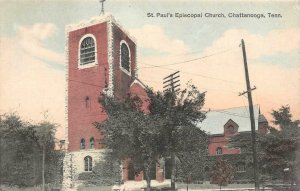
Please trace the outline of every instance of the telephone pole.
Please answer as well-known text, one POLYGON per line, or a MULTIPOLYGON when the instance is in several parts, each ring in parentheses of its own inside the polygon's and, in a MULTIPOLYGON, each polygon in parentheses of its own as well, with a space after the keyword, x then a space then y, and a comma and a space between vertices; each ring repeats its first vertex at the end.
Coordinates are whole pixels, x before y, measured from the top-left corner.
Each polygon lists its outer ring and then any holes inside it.
MULTIPOLYGON (((163 79, 164 88, 164 92, 171 92, 172 98, 171 105, 169 106, 173 107, 175 106, 176 96, 176 92, 180 90, 179 89, 178 87, 180 86, 179 81, 180 83, 179 76, 179 71, 176 71, 163 79)), ((175 155, 173 150, 172 148, 171 155, 171 190, 174 191, 175 191, 175 184, 176 164, 175 155)), ((172 131, 174 131, 174 127, 175 124, 172 125, 172 122, 171 125, 173 130, 170 132, 170 136, 172 136, 172 131)))
POLYGON ((255 89, 256 89, 255 85, 253 89, 252 89, 250 85, 249 75, 248 70, 246 53, 244 40, 242 38, 241 43, 242 47, 243 57, 245 72, 245 77, 246 81, 247 91, 244 92, 239 94, 240 96, 247 93, 248 100, 249 106, 250 117, 251 127, 252 148, 253 152, 252 151, 253 156, 254 172, 255 187, 255 191, 259 191, 259 177, 257 161, 256 141, 255 122, 253 107, 252 96, 251 91, 255 89))
POLYGON ((170 92, 175 93, 177 91, 179 91, 179 87, 178 89, 175 89, 181 85, 176 83, 178 83, 181 81, 177 78, 181 77, 179 75, 179 71, 177 71, 164 78, 163 79, 163 84, 165 84, 163 88, 164 88, 164 92, 168 91, 172 91, 170 92))

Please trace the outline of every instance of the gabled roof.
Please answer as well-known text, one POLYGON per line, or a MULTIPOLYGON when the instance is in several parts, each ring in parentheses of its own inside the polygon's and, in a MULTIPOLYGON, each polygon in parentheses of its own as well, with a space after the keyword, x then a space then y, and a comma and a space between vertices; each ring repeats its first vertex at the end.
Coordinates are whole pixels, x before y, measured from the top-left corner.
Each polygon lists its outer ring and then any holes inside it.
MULTIPOLYGON (((206 119, 202 122, 197 124, 197 126, 208 133, 213 134, 223 134, 224 132, 224 126, 230 119, 236 123, 239 126, 238 131, 241 132, 247 131, 251 131, 251 125, 250 120, 249 109, 250 108, 242 106, 244 107, 238 107, 220 110, 209 111, 206 115, 206 119)), ((256 131, 258 128, 258 121, 260 112, 259 105, 255 105, 254 108, 255 125, 256 131)))
POLYGON ((141 85, 141 87, 145 88, 143 89, 148 89, 148 87, 139 79, 135 77, 133 82, 132 82, 130 86, 132 86, 132 85, 137 83, 137 84, 141 85))

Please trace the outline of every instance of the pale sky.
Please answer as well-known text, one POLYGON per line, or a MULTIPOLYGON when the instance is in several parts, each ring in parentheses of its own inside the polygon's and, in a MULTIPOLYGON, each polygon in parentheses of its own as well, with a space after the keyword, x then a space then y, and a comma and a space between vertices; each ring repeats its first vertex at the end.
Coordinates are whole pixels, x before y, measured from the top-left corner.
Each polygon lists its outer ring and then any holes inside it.
MULTIPOLYGON (((209 108, 213 110, 248 105, 247 97, 237 95, 246 89, 242 55, 239 45, 242 38, 245 39, 251 85, 258 87, 253 93, 253 102, 260 105, 262 113, 270 120, 270 113, 273 109, 277 109, 282 105, 290 104, 294 118, 300 119, 300 63, 299 59, 300 37, 300 1, 250 1, 246 2, 238 1, 170 1, 105 0, 105 11, 111 13, 115 18, 137 41, 137 55, 139 71, 139 77, 143 82, 156 90, 162 90, 162 78, 177 70, 181 70, 180 77, 182 88, 186 82, 190 80, 202 91, 207 91, 205 109, 209 108), (264 14, 266 18, 229 18, 228 13, 264 14), (174 13, 198 14, 203 13, 203 18, 176 18, 174 13), (204 16, 205 13, 223 13, 227 18, 209 18, 204 16), (147 17, 147 13, 173 14, 173 17, 147 17), (281 14, 282 18, 269 18, 268 13, 281 14)), ((17 111, 24 119, 38 121, 43 119, 45 111, 48 111, 48 120, 60 124, 60 128, 65 127, 65 57, 64 53, 65 39, 65 25, 75 23, 99 15, 101 7, 98 0, 0 0, 0 21, 1 25, 0 48, 0 114, 17 111)))

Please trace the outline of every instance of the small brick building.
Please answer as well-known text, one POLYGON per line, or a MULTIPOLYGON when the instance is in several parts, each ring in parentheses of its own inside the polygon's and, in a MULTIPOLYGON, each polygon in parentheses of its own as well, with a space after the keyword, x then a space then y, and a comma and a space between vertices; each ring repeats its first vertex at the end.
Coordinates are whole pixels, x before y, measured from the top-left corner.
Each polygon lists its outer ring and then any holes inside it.
MULTIPOLYGON (((252 166, 252 155, 248 153, 244 153, 238 148, 232 148, 228 147, 228 145, 230 138, 238 134, 247 134, 247 136, 251 136, 251 127, 249 111, 249 107, 237 107, 221 110, 217 110, 208 112, 205 120, 201 123, 199 123, 199 127, 207 132, 209 136, 208 154, 207 163, 204 171, 205 171, 204 179, 209 180, 209 175, 211 166, 217 158, 221 157, 231 163, 235 170, 235 179, 237 180, 248 179, 252 166)), ((255 105, 254 110, 255 124, 256 132, 263 134, 268 133, 268 123, 265 117, 260 112, 259 105, 255 105)))

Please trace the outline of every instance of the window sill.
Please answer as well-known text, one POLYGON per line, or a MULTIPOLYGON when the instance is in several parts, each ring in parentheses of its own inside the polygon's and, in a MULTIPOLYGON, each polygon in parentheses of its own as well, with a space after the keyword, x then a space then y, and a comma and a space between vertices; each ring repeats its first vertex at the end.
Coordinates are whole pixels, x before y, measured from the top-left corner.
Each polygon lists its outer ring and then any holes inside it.
POLYGON ((96 62, 91 62, 93 63, 83 64, 85 65, 80 65, 80 63, 78 63, 78 69, 84 69, 94 67, 98 65, 98 63, 96 62))
POLYGON ((122 67, 120 67, 121 71, 122 71, 129 76, 131 76, 131 73, 132 72, 128 71, 122 67))

